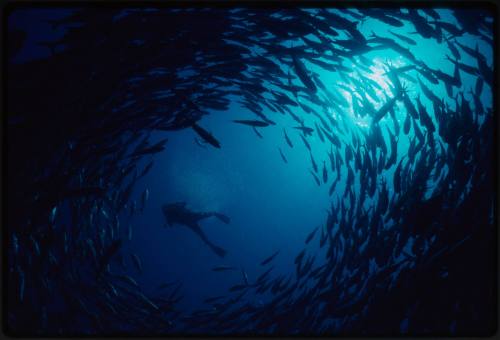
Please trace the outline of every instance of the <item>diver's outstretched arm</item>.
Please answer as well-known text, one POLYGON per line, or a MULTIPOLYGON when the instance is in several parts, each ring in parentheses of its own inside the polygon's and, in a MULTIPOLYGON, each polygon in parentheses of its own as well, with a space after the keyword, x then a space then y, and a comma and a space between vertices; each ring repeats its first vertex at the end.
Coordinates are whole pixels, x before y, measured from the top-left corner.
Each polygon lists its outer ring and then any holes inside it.
POLYGON ((204 243, 212 249, 218 256, 223 257, 226 255, 226 251, 222 248, 215 245, 211 242, 208 239, 204 233, 198 225, 191 225, 190 228, 192 230, 202 239, 204 243))

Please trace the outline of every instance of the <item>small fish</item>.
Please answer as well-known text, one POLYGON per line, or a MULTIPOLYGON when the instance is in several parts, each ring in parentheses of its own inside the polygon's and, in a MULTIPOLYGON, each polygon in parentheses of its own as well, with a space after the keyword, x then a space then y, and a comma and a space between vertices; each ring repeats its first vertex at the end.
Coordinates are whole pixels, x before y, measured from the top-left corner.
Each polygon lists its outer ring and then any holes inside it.
POLYGON ((139 176, 139 178, 145 176, 151 169, 153 165, 153 160, 151 160, 146 166, 139 176))
POLYGON ((448 40, 447 43, 449 49, 456 60, 460 60, 461 58, 461 56, 456 46, 448 40))
POLYGON ((305 254, 305 249, 303 249, 297 256, 294 261, 294 264, 298 264, 300 261, 301 263, 301 261, 305 254))
POLYGON ((293 148, 293 145, 287 134, 285 129, 283 129, 284 133, 285 139, 287 143, 290 147, 291 148, 293 148))
POLYGON ((135 200, 133 200, 130 204, 130 216, 132 216, 137 210, 137 205, 135 200))
POLYGON ((132 226, 130 223, 128 226, 128 240, 131 241, 132 239, 132 226))
POLYGON ((476 81, 475 88, 475 95, 479 97, 481 96, 482 91, 484 82, 482 78, 480 77, 478 77, 476 81))
POLYGON ((229 288, 229 291, 232 292, 233 292, 245 289, 246 288, 248 288, 248 285, 242 284, 237 284, 239 285, 235 285, 229 288))
POLYGON ((321 128, 322 129, 325 136, 331 143, 335 145, 339 148, 341 147, 341 144, 339 139, 336 135, 335 133, 329 134, 325 129, 321 128))
POLYGON ((307 244, 312 240, 316 233, 319 228, 320 227, 316 227, 307 237, 305 241, 306 245, 307 244))
POLYGON ((279 152, 283 161, 286 163, 288 163, 288 162, 281 149, 282 148, 279 148, 279 152))
POLYGON ((335 170, 335 159, 332 146, 331 146, 330 150, 328 154, 330 162, 331 170, 333 173, 335 170))
POLYGON ((435 10, 431 8, 422 8, 423 13, 424 12, 435 20, 439 20, 440 18, 440 17, 439 13, 435 10))
POLYGON ((49 220, 50 218, 50 223, 53 224, 54 224, 57 211, 57 206, 54 206, 51 211, 50 213, 49 220))
POLYGON ((426 68, 422 67, 417 69, 420 74, 421 75, 427 79, 430 83, 437 85, 439 83, 438 79, 426 68))
POLYGON ((318 177, 316 175, 313 171, 309 170, 312 175, 314 178, 314 179, 318 186, 322 185, 321 184, 318 177))
POLYGON ((137 288, 139 288, 139 286, 137 282, 131 277, 127 275, 117 275, 116 278, 121 280, 137 288))
POLYGON ((263 273, 258 277, 256 281, 258 283, 256 284, 262 283, 269 273, 273 270, 274 266, 270 267, 267 271, 263 273))
POLYGON ((213 297, 205 298, 204 303, 212 303, 225 297, 226 296, 217 296, 213 297))
POLYGON ((410 130, 411 124, 411 119, 410 114, 407 114, 407 115, 404 122, 404 126, 403 131, 407 136, 410 130))
POLYGON ((148 298, 141 292, 139 292, 138 295, 145 304, 149 306, 158 311, 159 309, 159 307, 157 306, 148 298))
POLYGON ((302 82, 308 89, 314 93, 317 89, 314 83, 309 76, 307 71, 304 65, 298 57, 294 54, 293 53, 292 57, 296 74, 297 74, 302 82))
POLYGON ((421 143, 425 141, 425 138, 420 128, 419 129, 419 125, 416 120, 413 120, 413 126, 415 134, 415 135, 421 143))
POLYGON ((329 195, 330 197, 333 193, 335 189, 336 185, 338 181, 338 177, 336 180, 335 179, 333 183, 332 181, 332 185, 330 187, 329 191, 329 195))
POLYGON ((402 35, 395 33, 390 30, 389 31, 390 33, 398 38, 403 41, 411 45, 416 45, 416 42, 414 40, 402 35))
POLYGON ((315 130, 309 127, 304 126, 300 126, 298 127, 292 127, 298 130, 301 130, 306 136, 308 135, 312 135, 312 132, 315 130))
MULTIPOLYGON (((65 254, 67 254, 69 249, 69 238, 66 232, 64 232, 63 235, 63 242, 64 246, 63 249, 65 254)), ((16 245, 15 243, 13 246, 14 248, 15 253, 17 250, 15 249, 16 245)), ((14 241, 15 236, 14 234, 13 239, 14 241)))
POLYGON ((324 136, 322 132, 321 133, 321 129, 315 121, 315 125, 317 133, 319 137, 322 142, 325 142, 324 136))
POLYGON ((173 300, 174 298, 180 290, 182 286, 182 282, 179 282, 179 283, 176 287, 171 293, 169 296, 169 300, 173 300))
POLYGON ((19 245, 19 241, 17 236, 16 236, 14 232, 12 235, 12 246, 11 244, 13 251, 14 249, 14 254, 18 255, 19 245))
POLYGON ((328 179, 328 173, 326 168, 326 164, 324 160, 323 165, 323 180, 325 184, 327 183, 328 179))
POLYGON ((393 180, 393 186, 395 190, 396 194, 400 192, 401 184, 401 167, 403 159, 402 157, 398 164, 394 173, 393 180))
POLYGON ((255 127, 254 125, 253 130, 259 138, 263 139, 262 133, 261 135, 255 127))
POLYGON ((321 230, 320 244, 320 248, 322 248, 325 244, 328 238, 328 234, 324 232, 324 229, 321 230))
POLYGON ((39 256, 40 256, 40 247, 38 241, 32 236, 34 235, 30 235, 30 239, 34 249, 36 255, 39 256))
POLYGON ((130 155, 131 158, 144 155, 157 153, 162 151, 165 149, 164 144, 169 140, 166 138, 157 143, 150 147, 148 147, 136 151, 131 154, 130 155))
POLYGON ((146 188, 143 192, 141 196, 141 212, 143 212, 146 203, 149 197, 149 190, 146 188))
POLYGON ((139 273, 143 272, 142 271, 142 264, 140 259, 136 254, 132 253, 131 256, 131 257, 133 261, 134 265, 139 273))
POLYGON ((279 250, 277 251, 270 256, 263 260, 260 264, 262 266, 266 265, 267 264, 273 260, 279 253, 280 252, 279 250))
POLYGON ((219 272, 226 271, 230 271, 238 269, 236 267, 228 266, 220 265, 222 266, 216 266, 212 268, 212 271, 219 272))
POLYGON ((310 152, 311 150, 311 148, 309 144, 303 135, 302 134, 300 135, 306 147, 310 152))
POLYGON ((484 58, 480 52, 479 52, 477 44, 475 50, 462 44, 455 40, 455 43, 465 52, 472 57, 477 59, 481 59, 484 58))
POLYGON ((249 286, 247 285, 249 285, 248 278, 247 274, 243 268, 241 269, 243 277, 243 278, 245 285, 249 286))
POLYGON ((310 157, 313 168, 315 173, 317 173, 318 172, 318 168, 316 163, 312 155, 312 153, 310 153, 310 157))
POLYGON ((112 257, 118 252, 122 245, 122 243, 121 239, 119 239, 115 241, 106 249, 99 262, 99 266, 97 270, 97 274, 100 275, 104 270, 107 266, 112 257))
POLYGON ((302 124, 303 124, 303 119, 301 119, 295 114, 291 111, 288 112, 297 123, 302 124))
POLYGON ((263 121, 255 120, 233 120, 233 122, 237 123, 251 126, 256 127, 265 127, 271 125, 268 123, 263 121))
POLYGON ((221 146, 219 142, 213 135, 203 128, 194 122, 191 126, 193 129, 202 139, 216 148, 220 148, 221 146))
POLYGON ((158 286, 158 289, 164 289, 174 285, 176 283, 174 282, 171 282, 167 283, 163 283, 158 286))

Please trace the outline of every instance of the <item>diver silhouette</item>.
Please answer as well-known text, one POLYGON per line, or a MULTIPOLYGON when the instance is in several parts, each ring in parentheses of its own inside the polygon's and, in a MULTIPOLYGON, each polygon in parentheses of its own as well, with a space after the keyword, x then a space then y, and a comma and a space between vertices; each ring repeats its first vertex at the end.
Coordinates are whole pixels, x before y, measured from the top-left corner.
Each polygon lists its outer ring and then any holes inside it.
POLYGON ((178 202, 176 203, 166 204, 162 206, 162 211, 169 226, 173 227, 173 224, 178 224, 186 226, 197 234, 218 256, 223 257, 225 256, 226 252, 223 248, 217 246, 210 242, 198 224, 200 220, 214 216, 223 222, 227 224, 230 222, 230 218, 217 212, 193 212, 188 209, 185 202, 178 202))

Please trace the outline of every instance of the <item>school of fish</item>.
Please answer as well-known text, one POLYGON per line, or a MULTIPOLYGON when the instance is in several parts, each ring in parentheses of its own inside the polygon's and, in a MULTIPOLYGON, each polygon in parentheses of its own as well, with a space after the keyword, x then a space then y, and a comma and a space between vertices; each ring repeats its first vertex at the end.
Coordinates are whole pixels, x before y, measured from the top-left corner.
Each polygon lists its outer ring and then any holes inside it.
MULTIPOLYGON (((496 320, 494 275, 496 207, 493 104, 480 99, 486 92, 492 97, 494 82, 493 63, 476 44, 468 46, 462 38, 468 35, 493 49, 493 18, 489 10, 449 9, 456 23, 447 21, 441 9, 425 8, 263 8, 226 6, 214 8, 200 7, 115 9, 107 8, 78 9, 66 18, 48 22, 55 28, 64 27, 64 37, 44 44, 52 51, 48 58, 7 66, 7 122, 6 169, 8 176, 5 238, 6 318, 10 333, 32 335, 127 334, 376 335, 487 334, 496 320), (327 187, 331 203, 323 225, 313 226, 294 262, 295 272, 274 274, 273 260, 283 254, 279 250, 255 260, 263 274, 253 279, 237 263, 224 263, 211 269, 220 273, 241 271, 241 279, 223 295, 205 298, 206 308, 188 313, 176 307, 182 297, 182 282, 159 282, 156 294, 146 293, 136 281, 144 270, 142 258, 122 246, 134 237, 133 226, 120 224, 121 217, 141 214, 148 201, 149 189, 143 191, 138 201, 130 199, 132 191, 154 166, 154 156, 169 151, 168 137, 151 143, 151 132, 192 129, 199 147, 224 150, 224 143, 198 121, 205 115, 227 110, 234 99, 244 109, 228 120, 228 127, 245 125, 261 139, 269 129, 282 136, 275 154, 289 167, 291 151, 305 148, 312 182, 327 187), (448 52, 434 56, 453 64, 453 74, 422 61, 416 52, 420 40, 435 41, 448 52), (402 60, 380 64, 387 87, 370 78, 375 63, 367 54, 395 52, 402 60), (386 29, 365 32, 362 25, 371 20, 386 29), (315 150, 312 135, 317 135, 326 152, 315 150), (335 74, 343 81, 326 83, 323 74, 335 74), (413 34, 400 33, 404 24, 412 28, 413 34), (442 87, 446 96, 437 95, 436 87, 442 87), (285 126, 278 124, 278 117, 288 119, 285 126), (365 122, 363 126, 351 123, 355 119, 365 122)), ((8 32, 9 57, 22 45, 23 33, 8 32)))

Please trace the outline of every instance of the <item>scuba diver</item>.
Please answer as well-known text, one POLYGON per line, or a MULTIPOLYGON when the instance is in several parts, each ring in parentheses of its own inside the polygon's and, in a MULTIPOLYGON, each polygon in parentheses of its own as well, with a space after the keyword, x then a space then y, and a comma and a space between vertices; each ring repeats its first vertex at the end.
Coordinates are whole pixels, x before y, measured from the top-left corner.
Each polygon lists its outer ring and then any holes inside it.
POLYGON ((202 213, 190 211, 186 206, 186 202, 178 202, 176 203, 166 204, 162 206, 162 211, 169 226, 173 227, 173 224, 177 224, 184 225, 196 233, 203 241, 206 244, 220 257, 225 257, 226 251, 210 242, 199 226, 199 221, 206 218, 214 216, 223 222, 227 224, 231 221, 228 216, 215 212, 208 212, 202 213))

